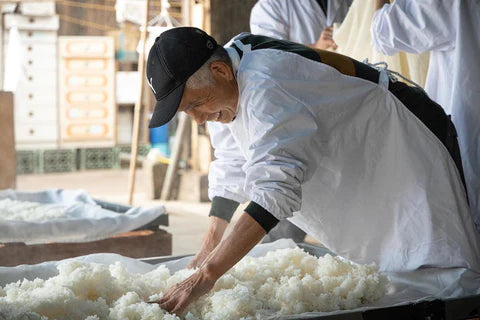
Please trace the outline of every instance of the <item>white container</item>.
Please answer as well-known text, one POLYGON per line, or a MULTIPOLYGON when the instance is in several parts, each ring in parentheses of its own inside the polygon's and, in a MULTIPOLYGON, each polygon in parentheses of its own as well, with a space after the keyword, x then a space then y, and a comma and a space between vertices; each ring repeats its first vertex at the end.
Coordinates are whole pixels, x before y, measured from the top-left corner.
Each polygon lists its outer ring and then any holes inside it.
POLYGON ((50 16, 55 14, 55 2, 53 1, 43 1, 39 2, 25 2, 20 4, 20 11, 23 15, 32 16, 50 16))
POLYGON ((42 124, 24 125, 19 125, 15 127, 15 138, 17 143, 23 143, 46 142, 56 142, 58 134, 57 125, 56 123, 40 123, 42 124))
POLYGON ((62 147, 113 146, 116 140, 116 118, 115 89, 115 71, 113 37, 64 36, 59 38, 59 95, 60 143, 62 147))
MULTIPOLYGON (((25 46, 26 45, 30 44, 49 43, 53 45, 57 46, 57 31, 47 30, 19 30, 20 38, 25 46)), ((4 42, 6 46, 8 43, 9 38, 9 34, 7 31, 4 35, 4 42)))
POLYGON ((61 37, 61 40, 59 44, 60 56, 63 57, 91 57, 114 58, 114 41, 113 37, 101 36, 97 37, 93 36, 78 36, 74 37, 61 37))
POLYGON ((59 29, 59 18, 57 15, 51 16, 25 16, 17 14, 5 14, 5 28, 9 29, 15 26, 20 30, 37 30, 35 31, 44 30, 50 30, 55 31, 59 29))
POLYGON ((17 126, 22 125, 30 125, 50 123, 56 126, 57 120, 57 110, 56 105, 22 105, 15 109, 15 121, 17 126))

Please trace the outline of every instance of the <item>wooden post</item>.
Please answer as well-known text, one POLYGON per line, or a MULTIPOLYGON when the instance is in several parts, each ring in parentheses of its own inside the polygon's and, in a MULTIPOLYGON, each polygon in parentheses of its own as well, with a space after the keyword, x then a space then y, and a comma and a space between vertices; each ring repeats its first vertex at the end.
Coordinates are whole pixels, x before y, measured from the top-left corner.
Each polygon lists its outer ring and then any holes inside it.
POLYGON ((5 63, 4 62, 5 58, 4 57, 5 53, 4 46, 4 33, 5 29, 4 18, 4 14, 1 10, 2 10, 2 5, 0 4, 0 90, 3 90, 4 71, 4 67, 5 63))
POLYGON ((16 157, 15 150, 14 127, 14 103, 13 94, 9 92, 0 91, 0 151, 1 149, 0 158, 0 189, 15 188, 16 184, 16 157))
POLYGON ((198 127, 197 123, 193 118, 191 121, 191 166, 193 170, 198 171, 199 169, 199 142, 198 127))
POLYGON ((138 144, 140 121, 143 93, 145 74, 145 49, 147 37, 148 17, 150 0, 146 0, 145 10, 144 14, 145 14, 143 25, 143 29, 141 31, 141 40, 142 46, 138 61, 138 76, 140 77, 139 86, 139 91, 134 111, 134 122, 132 136, 131 155, 129 173, 129 187, 128 204, 132 205, 135 183, 135 179, 136 167, 138 148, 138 144))
POLYGON ((182 148, 182 144, 187 126, 187 116, 183 113, 179 113, 179 122, 177 128, 175 139, 169 164, 167 170, 161 194, 161 200, 169 200, 173 184, 173 180, 175 176, 182 148))

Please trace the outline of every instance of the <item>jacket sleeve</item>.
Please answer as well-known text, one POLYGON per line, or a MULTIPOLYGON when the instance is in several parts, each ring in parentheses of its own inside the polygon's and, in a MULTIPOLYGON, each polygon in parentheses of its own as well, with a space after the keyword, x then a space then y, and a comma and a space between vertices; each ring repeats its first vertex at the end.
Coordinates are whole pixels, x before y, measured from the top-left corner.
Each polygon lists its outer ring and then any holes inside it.
POLYGON ((421 1, 397 0, 392 4, 387 4, 375 13, 372 21, 371 28, 372 43, 375 49, 380 52, 387 55, 392 55, 400 51, 418 54, 427 51, 438 50, 451 50, 454 46, 455 34, 455 26, 452 21, 455 17, 455 8, 453 0, 427 0, 421 1))
POLYGON ((288 2, 283 0, 259 0, 254 6, 251 11, 250 20, 250 29, 252 34, 262 35, 284 40, 289 40, 289 32, 288 9, 288 2))
POLYGON ((236 142, 232 136, 228 127, 224 124, 212 122, 207 122, 210 134, 211 142, 214 149, 215 160, 210 165, 208 178, 209 182, 208 194, 211 200, 215 197, 220 197, 235 201, 239 203, 244 203, 249 199, 243 189, 245 180, 245 174, 242 167, 245 163, 245 158, 238 147, 236 142))
POLYGON ((289 93, 295 94, 295 89, 302 91, 301 86, 287 80, 295 88, 287 88, 269 78, 259 75, 250 79, 250 87, 244 90, 252 94, 248 99, 248 112, 244 113, 248 118, 248 133, 250 142, 245 169, 246 176, 245 189, 251 200, 259 205, 269 212, 279 220, 286 219, 301 209, 302 195, 302 185, 310 179, 317 167, 318 146, 316 146, 312 136, 316 134, 318 128, 314 117, 306 106, 289 93))

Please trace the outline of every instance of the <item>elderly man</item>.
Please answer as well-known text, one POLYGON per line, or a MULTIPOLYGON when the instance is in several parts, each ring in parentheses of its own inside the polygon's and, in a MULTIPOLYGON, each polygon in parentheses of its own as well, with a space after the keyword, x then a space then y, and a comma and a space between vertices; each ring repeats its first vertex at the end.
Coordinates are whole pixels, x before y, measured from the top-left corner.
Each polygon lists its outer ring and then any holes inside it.
POLYGON ((232 203, 250 201, 230 235, 195 263, 200 267, 191 277, 169 289, 159 302, 164 309, 178 313, 195 299, 209 291, 219 277, 234 265, 280 220, 287 218, 338 254, 359 263, 377 263, 381 270, 392 271, 412 270, 423 266, 480 268, 478 241, 469 212, 460 170, 455 164, 456 142, 453 126, 440 106, 431 101, 422 91, 391 80, 388 74, 341 55, 267 37, 241 34, 223 48, 204 32, 194 28, 175 28, 163 33, 156 41, 148 57, 147 78, 158 101, 150 125, 154 128, 167 122, 178 112, 184 111, 199 123, 210 121, 211 136, 216 158, 210 167, 209 190, 213 208, 224 210, 234 209, 232 203))

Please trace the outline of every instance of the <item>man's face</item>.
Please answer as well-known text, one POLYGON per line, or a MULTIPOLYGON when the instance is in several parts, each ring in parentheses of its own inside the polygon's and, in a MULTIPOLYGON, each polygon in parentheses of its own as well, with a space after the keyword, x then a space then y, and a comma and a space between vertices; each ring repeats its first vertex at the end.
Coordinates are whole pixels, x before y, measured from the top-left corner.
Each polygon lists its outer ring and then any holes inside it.
POLYGON ((195 89, 185 87, 181 102, 178 110, 186 113, 190 116, 195 119, 198 124, 202 124, 208 121, 218 121, 224 123, 229 123, 234 119, 237 111, 238 93, 238 89, 237 84, 230 66, 223 62, 218 61, 211 64, 210 68, 215 84, 214 86, 195 89))

